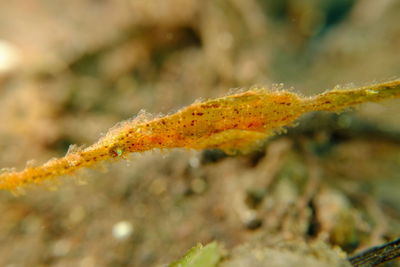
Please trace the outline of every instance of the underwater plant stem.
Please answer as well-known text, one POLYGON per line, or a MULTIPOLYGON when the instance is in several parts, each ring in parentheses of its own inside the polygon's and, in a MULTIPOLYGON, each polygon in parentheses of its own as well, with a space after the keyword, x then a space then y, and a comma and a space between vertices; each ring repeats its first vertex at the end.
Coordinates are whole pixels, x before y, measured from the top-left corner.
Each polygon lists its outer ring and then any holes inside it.
POLYGON ((400 98, 400 80, 393 81, 357 88, 352 89, 336 90, 338 89, 331 90, 316 96, 309 100, 309 105, 310 110, 315 111, 340 111, 345 108, 355 106, 355 105, 367 102, 376 102, 392 98, 400 98))
POLYGON ((148 119, 140 115, 134 119, 120 123, 109 131, 105 136, 92 145, 82 150, 68 152, 65 157, 51 160, 41 166, 27 167, 21 171, 6 171, 0 174, 0 189, 13 191, 26 184, 36 184, 66 174, 72 174, 80 168, 89 167, 106 160, 123 158, 129 153, 145 151, 160 148, 216 149, 223 149, 226 153, 245 152, 251 151, 268 137, 277 133, 285 126, 289 126, 303 113, 311 111, 340 111, 345 108, 369 101, 380 101, 386 99, 400 97, 400 80, 385 83, 345 90, 339 90, 335 89, 310 98, 302 97, 292 92, 262 89, 254 89, 220 98, 208 100, 190 105, 173 114, 158 118, 148 119))

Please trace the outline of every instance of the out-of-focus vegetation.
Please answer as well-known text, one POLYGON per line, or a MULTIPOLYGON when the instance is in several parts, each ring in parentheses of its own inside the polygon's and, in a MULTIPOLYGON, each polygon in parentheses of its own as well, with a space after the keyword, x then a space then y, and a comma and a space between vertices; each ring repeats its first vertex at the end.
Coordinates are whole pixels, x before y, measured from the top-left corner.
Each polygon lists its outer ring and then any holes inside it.
POLYGON ((200 267, 207 266, 211 267, 216 266, 222 257, 222 250, 217 243, 214 242, 204 246, 200 244, 190 249, 182 258, 170 265, 172 267, 200 267))
MULTIPOLYGON (((393 0, 319 0, 296 1, 219 0, 215 1, 175 0, 164 1, 146 0, 59 1, 15 0, 0 3, 0 168, 14 166, 21 168, 34 157, 40 164, 49 158, 64 155, 70 144, 90 144, 115 123, 132 117, 143 108, 152 113, 168 113, 201 98, 225 95, 230 88, 248 88, 254 85, 266 86, 283 82, 308 95, 339 85, 362 85, 398 77, 400 68, 398 49, 400 44, 399 1, 393 0)), ((352 253, 400 236, 399 164, 400 160, 398 115, 400 110, 399 101, 389 101, 382 104, 365 104, 355 111, 338 115, 312 115, 305 117, 301 127, 271 141, 265 148, 249 156, 228 157, 217 151, 194 152, 190 151, 158 152, 132 156, 129 161, 107 166, 108 172, 78 173, 75 180, 82 186, 66 181, 55 191, 39 188, 17 198, 4 193, 0 195, 0 266, 151 266, 172 262, 196 244, 217 240, 235 255, 249 255, 254 247, 263 247, 265 238, 273 236, 280 240, 316 240, 352 253), (249 248, 243 254, 232 248, 249 243, 249 248)))

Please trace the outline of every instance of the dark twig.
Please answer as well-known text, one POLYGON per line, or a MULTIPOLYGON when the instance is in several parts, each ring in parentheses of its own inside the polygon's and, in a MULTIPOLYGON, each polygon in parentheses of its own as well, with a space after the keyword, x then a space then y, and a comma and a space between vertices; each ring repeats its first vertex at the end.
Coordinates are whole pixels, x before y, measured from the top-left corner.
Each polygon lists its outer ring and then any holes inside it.
POLYGON ((377 247, 373 247, 354 256, 347 258, 353 266, 360 267, 371 267, 394 259, 400 256, 400 238, 396 240, 377 247))

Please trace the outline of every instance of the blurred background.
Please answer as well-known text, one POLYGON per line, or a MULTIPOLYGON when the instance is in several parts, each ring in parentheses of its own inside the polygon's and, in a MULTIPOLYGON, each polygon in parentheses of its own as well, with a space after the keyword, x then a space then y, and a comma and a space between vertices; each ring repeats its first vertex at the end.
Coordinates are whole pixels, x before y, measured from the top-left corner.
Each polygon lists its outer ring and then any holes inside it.
MULTIPOLYGON (((67 0, 13 0, 0 3, 0 168, 14 167, 21 169, 33 158, 36 165, 65 154, 70 144, 89 145, 119 121, 133 118, 142 108, 153 114, 169 114, 196 100, 225 95, 233 90, 284 83, 284 87, 309 96, 334 87, 359 86, 398 78, 400 71, 400 2, 396 0, 202 0, 67 0)), ((220 241, 229 250, 241 244, 256 242, 260 237, 277 236, 284 239, 318 240, 351 253, 400 237, 400 147, 399 100, 365 104, 353 111, 340 114, 309 114, 302 119, 298 128, 288 129, 288 135, 280 135, 252 154, 229 157, 218 151, 157 151, 132 156, 126 161, 104 165, 41 187, 29 188, 26 193, 16 197, 6 192, 0 193, 0 266, 154 266, 171 262, 198 242, 220 241)))

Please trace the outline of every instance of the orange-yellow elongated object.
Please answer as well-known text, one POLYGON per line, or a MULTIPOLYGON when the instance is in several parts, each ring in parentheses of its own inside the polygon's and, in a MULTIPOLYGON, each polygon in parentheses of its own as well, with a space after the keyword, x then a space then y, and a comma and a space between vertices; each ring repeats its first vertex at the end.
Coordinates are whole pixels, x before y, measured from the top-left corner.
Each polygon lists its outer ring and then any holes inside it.
POLYGON ((69 153, 61 158, 51 160, 40 166, 30 167, 18 172, 4 172, 0 174, 0 189, 14 190, 24 185, 39 183, 62 175, 74 173, 78 169, 91 166, 101 161, 114 158, 119 158, 128 153, 145 151, 157 148, 186 148, 195 149, 218 148, 229 153, 236 150, 246 151, 251 150, 258 141, 263 140, 281 128, 291 124, 303 113, 311 111, 340 111, 347 107, 370 101, 380 101, 386 99, 400 97, 400 80, 363 87, 345 90, 332 90, 313 97, 303 97, 289 91, 275 91, 264 89, 254 89, 241 93, 193 104, 182 109, 174 114, 150 120, 145 120, 139 118, 121 123, 109 131, 107 135, 92 145, 83 150, 69 153))

